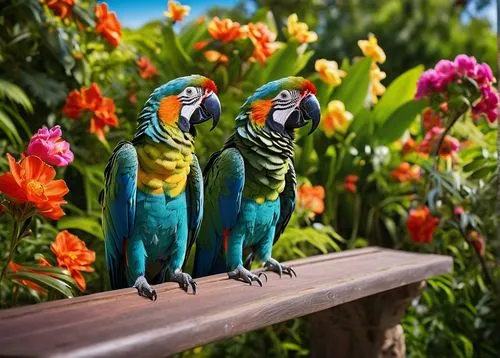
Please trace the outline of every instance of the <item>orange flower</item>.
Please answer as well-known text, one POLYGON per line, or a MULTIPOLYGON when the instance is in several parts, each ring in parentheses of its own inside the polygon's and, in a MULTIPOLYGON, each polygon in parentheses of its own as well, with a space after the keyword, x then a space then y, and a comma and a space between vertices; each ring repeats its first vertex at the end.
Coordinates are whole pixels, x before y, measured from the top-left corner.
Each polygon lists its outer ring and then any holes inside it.
POLYGON ((144 79, 150 79, 158 75, 158 71, 156 67, 152 64, 148 58, 144 56, 141 56, 136 62, 140 70, 140 76, 144 79))
POLYGON ((217 17, 214 17, 209 23, 207 28, 210 35, 215 39, 221 41, 225 43, 230 42, 234 40, 242 38, 246 38, 247 34, 247 29, 245 26, 241 26, 238 22, 234 22, 229 19, 225 19, 221 20, 217 17))
POLYGON ((100 140, 104 140, 104 133, 107 129, 107 126, 111 126, 116 127, 118 124, 118 119, 115 113, 116 108, 113 100, 102 95, 97 83, 93 83, 89 88, 82 87, 80 91, 76 90, 72 91, 68 96, 66 100, 66 104, 62 111, 66 115, 71 118, 79 119, 85 110, 93 111, 93 116, 90 121, 90 132, 96 134, 100 140))
POLYGON ((411 238, 414 242, 421 243, 430 243, 432 240, 433 234, 435 230, 439 223, 440 219, 432 216, 428 207, 424 206, 419 208, 410 210, 407 222, 407 227, 410 233, 411 238))
MULTIPOLYGON (((25 286, 41 294, 47 295, 47 291, 43 288, 37 284, 31 281, 27 280, 12 278, 12 280, 17 282, 24 286, 25 286)), ((11 261, 8 265, 9 273, 13 274, 17 273, 21 271, 25 271, 39 273, 41 272, 34 271, 26 268, 21 265, 15 263, 15 262, 11 261)))
POLYGON ((251 60, 255 60, 261 62, 259 63, 264 64, 269 57, 277 50, 278 44, 275 42, 276 38, 276 34, 271 31, 266 24, 260 22, 255 24, 253 23, 248 24, 248 35, 254 46, 254 51, 251 60))
POLYGON ((86 282, 84 277, 81 272, 92 272, 95 270, 89 266, 95 261, 95 252, 87 248, 84 242, 74 235, 65 230, 61 232, 56 236, 55 240, 51 245, 51 249, 57 258, 58 266, 68 270, 75 281, 79 289, 83 292, 86 287, 86 282))
POLYGON ((428 107, 423 111, 422 116, 422 125, 425 131, 428 131, 434 127, 441 127, 442 124, 440 115, 432 110, 432 108, 428 107))
POLYGON ((360 178, 356 175, 347 175, 344 179, 344 190, 348 191, 352 193, 356 193, 357 189, 356 184, 359 179, 360 178))
MULTIPOLYGON (((432 127, 426 134, 423 141, 422 141, 417 149, 421 153, 428 154, 432 154, 438 144, 440 138, 445 129, 438 127, 432 127)), ((451 136, 446 135, 442 143, 438 154, 441 158, 446 159, 454 157, 460 148, 460 142, 455 138, 451 136)))
POLYGON ((323 187, 319 185, 317 186, 312 186, 308 184, 304 184, 299 187, 297 191, 298 199, 297 203, 299 207, 309 210, 316 214, 321 214, 324 210, 324 205, 325 191, 323 187))
POLYGON ((184 17, 188 15, 190 11, 190 6, 184 6, 182 5, 178 2, 172 0, 168 0, 168 11, 164 12, 164 16, 168 17, 166 18, 170 18, 175 22, 180 22, 182 21, 184 17))
POLYGON ((228 63, 229 60, 227 56, 217 51, 213 50, 207 50, 209 51, 205 51, 204 54, 205 58, 210 62, 218 62, 224 64, 228 63))
POLYGON ((75 3, 75 0, 46 0, 41 2, 44 2, 55 14, 55 15, 63 19, 71 15, 71 10, 75 3))
POLYGON ((96 26, 96 32, 102 36, 114 47, 118 46, 120 42, 121 38, 121 26, 119 22, 115 12, 108 12, 108 5, 105 3, 101 3, 96 5, 95 10, 95 16, 97 17, 96 26))
POLYGON ((193 48, 198 51, 206 47, 210 42, 209 40, 203 40, 198 42, 193 45, 193 48))
POLYGON ((378 101, 378 97, 384 94, 386 88, 380 81, 386 78, 386 73, 379 68, 375 62, 372 62, 370 73, 370 95, 372 103, 376 104, 378 101))
POLYGON ((402 182, 419 182, 421 174, 419 165, 416 165, 411 166, 408 162, 402 162, 398 167, 394 169, 391 173, 392 178, 397 181, 402 182))
POLYGON ((62 199, 69 191, 64 180, 53 180, 56 174, 54 169, 35 156, 25 156, 19 164, 11 155, 7 153, 7 157, 9 162, 10 172, 0 176, 0 192, 19 204, 29 203, 36 207, 39 213, 44 216, 56 220, 65 214, 59 206, 67 203, 62 199))
POLYGON ((416 151, 417 147, 417 145, 414 139, 410 137, 403 143, 402 150, 403 155, 407 155, 408 154, 416 151))

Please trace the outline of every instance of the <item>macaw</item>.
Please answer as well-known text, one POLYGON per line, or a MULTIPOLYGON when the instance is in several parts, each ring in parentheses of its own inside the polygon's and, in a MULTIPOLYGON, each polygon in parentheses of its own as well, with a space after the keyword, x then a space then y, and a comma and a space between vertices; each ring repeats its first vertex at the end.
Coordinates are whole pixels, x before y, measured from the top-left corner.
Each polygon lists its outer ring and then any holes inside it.
POLYGON ((155 89, 145 104, 138 118, 138 127, 132 142, 122 141, 115 148, 105 168, 105 187, 101 195, 103 231, 105 238, 106 261, 112 289, 135 287, 141 296, 156 300, 158 295, 150 285, 168 281, 177 282, 187 292, 190 286, 196 294, 196 283, 189 274, 182 272, 182 266, 199 231, 203 213, 203 184, 202 173, 194 150, 195 130, 194 125, 213 119, 213 129, 219 120, 221 109, 216 93, 217 89, 214 81, 199 75, 192 75, 175 79, 155 89))
POLYGON ((296 177, 293 163, 294 147, 294 129, 304 126, 308 121, 312 121, 310 134, 318 127, 321 115, 319 103, 315 96, 316 90, 311 82, 301 77, 288 77, 265 84, 258 89, 243 105, 236 119, 236 128, 221 150, 212 154, 204 171, 204 190, 205 194, 204 213, 200 234, 197 241, 193 277, 199 277, 228 271, 229 278, 242 280, 250 284, 255 281, 262 286, 259 276, 249 271, 249 267, 254 258, 264 262, 265 270, 277 272, 280 276, 284 273, 291 276, 296 273, 292 268, 281 264, 271 256, 273 244, 277 241, 287 225, 295 206, 296 196, 296 177), (243 256, 244 248, 251 252, 243 264, 243 256))

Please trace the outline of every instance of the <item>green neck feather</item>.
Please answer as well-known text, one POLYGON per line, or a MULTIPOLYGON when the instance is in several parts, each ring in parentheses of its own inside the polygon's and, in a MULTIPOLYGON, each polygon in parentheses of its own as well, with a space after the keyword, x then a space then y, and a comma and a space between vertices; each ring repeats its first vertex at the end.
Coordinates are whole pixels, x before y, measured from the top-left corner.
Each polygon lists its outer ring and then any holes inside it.
POLYGON ((265 127, 258 127, 254 125, 249 121, 243 121, 239 120, 237 129, 233 135, 227 140, 226 147, 236 147, 241 153, 245 161, 245 186, 243 194, 244 197, 260 201, 277 199, 279 195, 283 190, 285 186, 285 175, 288 171, 293 155, 294 144, 292 139, 270 130, 265 127))

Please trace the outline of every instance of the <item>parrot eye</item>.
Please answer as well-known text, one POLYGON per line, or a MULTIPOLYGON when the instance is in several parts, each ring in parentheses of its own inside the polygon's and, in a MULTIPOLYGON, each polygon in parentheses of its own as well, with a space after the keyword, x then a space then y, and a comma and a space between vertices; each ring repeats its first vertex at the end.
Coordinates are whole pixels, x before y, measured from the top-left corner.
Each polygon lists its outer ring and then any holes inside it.
POLYGON ((184 91, 184 96, 187 97, 192 97, 197 93, 196 88, 189 86, 191 87, 187 87, 184 91))

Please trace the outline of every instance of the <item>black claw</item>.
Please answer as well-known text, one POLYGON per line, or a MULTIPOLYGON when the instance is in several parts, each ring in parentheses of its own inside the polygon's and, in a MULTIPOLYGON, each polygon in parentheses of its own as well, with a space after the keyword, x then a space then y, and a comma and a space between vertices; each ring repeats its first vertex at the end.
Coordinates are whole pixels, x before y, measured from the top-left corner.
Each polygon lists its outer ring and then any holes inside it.
POLYGON ((260 287, 263 287, 263 283, 262 282, 258 276, 256 276, 252 278, 252 281, 255 281, 259 283, 260 287))
POLYGON ((267 273, 266 275, 264 272, 260 272, 258 275, 259 278, 261 275, 265 277, 267 283, 268 281, 267 273))
POLYGON ((152 294, 151 297, 150 297, 153 302, 157 300, 157 294, 155 290, 152 290, 152 294))
POLYGON ((297 276, 297 275, 293 268, 290 267, 289 269, 293 274, 296 278, 297 276))

